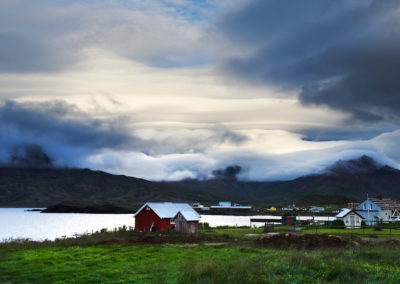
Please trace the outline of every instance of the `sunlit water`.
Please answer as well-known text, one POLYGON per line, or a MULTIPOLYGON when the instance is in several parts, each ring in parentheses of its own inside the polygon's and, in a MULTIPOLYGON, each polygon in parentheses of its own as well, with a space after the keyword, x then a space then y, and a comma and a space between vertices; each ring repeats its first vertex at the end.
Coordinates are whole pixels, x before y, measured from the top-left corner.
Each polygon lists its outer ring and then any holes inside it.
MULTIPOLYGON (((44 213, 29 211, 24 211, 28 208, 0 208, 0 242, 18 238, 28 238, 34 240, 40 240, 60 238, 64 236, 69 237, 79 234, 89 233, 103 229, 113 230, 124 225, 128 227, 134 227, 135 222, 132 214, 90 214, 68 213, 44 213)), ((208 222, 212 227, 221 226, 250 226, 250 218, 275 218, 279 220, 280 216, 233 216, 211 215, 202 215, 201 222, 208 222)), ((328 220, 328 217, 316 217, 315 220, 328 220)), ((308 219, 311 217, 300 217, 303 219, 308 219)), ((263 226, 259 223, 251 225, 263 226)))

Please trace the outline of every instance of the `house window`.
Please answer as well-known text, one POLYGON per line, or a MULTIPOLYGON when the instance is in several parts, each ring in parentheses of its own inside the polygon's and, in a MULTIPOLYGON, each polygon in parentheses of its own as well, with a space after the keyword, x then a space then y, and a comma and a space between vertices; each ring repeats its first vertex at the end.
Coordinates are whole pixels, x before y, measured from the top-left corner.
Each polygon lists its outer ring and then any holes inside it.
POLYGON ((366 208, 366 204, 364 204, 364 210, 368 209, 366 208))
POLYGON ((370 210, 374 209, 372 208, 372 204, 370 204, 370 210))
POLYGON ((150 210, 150 207, 146 207, 146 210, 150 210))

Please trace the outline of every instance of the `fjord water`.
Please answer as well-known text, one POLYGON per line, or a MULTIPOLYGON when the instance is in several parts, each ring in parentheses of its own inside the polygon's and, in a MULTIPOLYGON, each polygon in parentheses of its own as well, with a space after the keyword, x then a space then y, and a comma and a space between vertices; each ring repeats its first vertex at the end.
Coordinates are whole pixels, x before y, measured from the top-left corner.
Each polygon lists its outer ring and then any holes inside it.
POLYGON ((47 239, 52 240, 63 236, 70 237, 76 234, 90 233, 105 228, 111 230, 124 225, 134 227, 134 221, 133 214, 90 214, 68 213, 42 213, 35 211, 24 211, 28 208, 0 208, 0 242, 8 239, 27 238, 34 240, 43 240, 47 239))
MULTIPOLYGON (((52 240, 63 237, 71 237, 77 234, 91 233, 105 228, 109 230, 124 226, 129 227, 134 227, 135 222, 132 214, 92 214, 70 213, 41 213, 37 211, 25 211, 30 208, 0 208, 0 242, 20 238, 28 238, 32 240, 52 240)), ((234 216, 212 215, 201 215, 201 222, 208 222, 212 227, 221 226, 250 226, 250 218, 275 218, 279 220, 281 216, 234 216)), ((328 217, 317 217, 314 219, 323 220, 327 220, 328 217)), ((307 219, 311 217, 303 216, 302 219, 307 219)), ((259 222, 257 226, 263 226, 259 222)))

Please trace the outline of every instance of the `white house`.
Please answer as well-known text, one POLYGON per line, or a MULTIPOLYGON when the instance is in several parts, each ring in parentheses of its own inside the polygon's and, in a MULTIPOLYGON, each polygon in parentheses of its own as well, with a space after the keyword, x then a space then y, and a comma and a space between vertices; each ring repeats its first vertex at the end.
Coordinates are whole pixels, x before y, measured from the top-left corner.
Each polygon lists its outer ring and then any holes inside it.
POLYGON ((363 218, 362 216, 352 209, 346 209, 342 211, 336 216, 337 221, 338 220, 343 220, 344 223, 346 228, 360 228, 362 224, 363 218))
POLYGON ((325 211, 325 208, 323 207, 314 206, 310 206, 309 211, 310 212, 317 213, 325 211))
POLYGON ((283 211, 292 211, 296 210, 296 207, 294 203, 292 205, 288 205, 288 206, 282 208, 283 211))
POLYGON ((218 206, 225 207, 231 207, 232 206, 232 202, 228 201, 221 201, 223 202, 219 202, 218 206))
POLYGON ((400 214, 399 210, 396 209, 396 211, 395 209, 390 219, 392 223, 393 222, 399 222, 400 220, 400 214))

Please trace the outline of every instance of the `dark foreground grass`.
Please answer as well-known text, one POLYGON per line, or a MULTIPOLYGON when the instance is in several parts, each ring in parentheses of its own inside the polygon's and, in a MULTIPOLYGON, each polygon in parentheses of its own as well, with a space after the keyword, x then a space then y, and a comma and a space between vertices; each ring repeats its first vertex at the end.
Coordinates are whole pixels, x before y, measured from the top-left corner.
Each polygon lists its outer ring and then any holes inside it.
POLYGON ((370 244, 351 249, 319 250, 267 249, 235 244, 229 244, 221 246, 202 244, 124 244, 69 246, 60 244, 56 245, 9 244, 0 246, 0 283, 324 283, 328 282, 339 283, 398 283, 400 276, 400 247, 395 245, 370 244))

